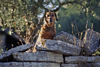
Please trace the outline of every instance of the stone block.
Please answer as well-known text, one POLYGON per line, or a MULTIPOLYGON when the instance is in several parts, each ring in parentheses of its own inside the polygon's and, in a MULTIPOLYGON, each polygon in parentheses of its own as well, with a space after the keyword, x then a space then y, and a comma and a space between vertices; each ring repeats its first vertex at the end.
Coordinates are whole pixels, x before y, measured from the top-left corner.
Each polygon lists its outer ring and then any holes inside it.
POLYGON ((21 52, 16 52, 12 54, 14 59, 18 61, 31 62, 29 61, 34 62, 36 61, 37 62, 52 62, 63 63, 63 58, 62 54, 53 53, 53 52, 40 51, 36 51, 35 53, 21 52))
POLYGON ((36 62, 1 62, 0 65, 0 67, 60 67, 60 64, 56 63, 46 63, 42 62, 44 63, 36 62))
POLYGON ((100 67, 100 63, 87 63, 86 62, 78 64, 78 67, 100 67))
POLYGON ((11 49, 5 52, 0 54, 0 60, 1 60, 11 55, 13 52, 24 51, 28 49, 34 45, 32 44, 24 44, 26 45, 22 45, 11 49))
POLYGON ((76 37, 66 32, 62 31, 58 34, 58 35, 53 38, 56 40, 60 40, 71 44, 79 46, 79 47, 83 47, 84 46, 84 42, 79 39, 76 37))
POLYGON ((70 57, 65 57, 65 63, 78 63, 82 62, 89 63, 93 63, 100 62, 100 56, 93 56, 89 57, 85 56, 68 56, 70 57))
POLYGON ((84 41, 85 45, 85 50, 84 50, 86 54, 86 55, 90 55, 94 53, 100 45, 100 34, 97 32, 90 29, 87 29, 85 33, 84 41))
POLYGON ((89 63, 83 62, 85 63, 75 64, 61 64, 61 67, 100 67, 100 63, 89 63))
POLYGON ((46 41, 41 43, 41 42, 36 43, 36 49, 39 50, 52 51, 64 54, 65 55, 79 55, 81 50, 81 48, 75 45, 70 44, 59 40, 44 40, 46 41))
POLYGON ((61 64, 61 67, 78 67, 78 64, 61 64))

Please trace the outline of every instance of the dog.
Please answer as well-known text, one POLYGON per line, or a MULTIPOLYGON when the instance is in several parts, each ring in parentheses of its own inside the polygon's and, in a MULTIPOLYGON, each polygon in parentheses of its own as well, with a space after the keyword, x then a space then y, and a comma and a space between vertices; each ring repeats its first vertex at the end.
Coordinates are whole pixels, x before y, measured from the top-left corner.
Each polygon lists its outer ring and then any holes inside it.
POLYGON ((58 21, 57 16, 55 12, 53 12, 49 11, 51 12, 46 12, 44 18, 44 23, 41 27, 41 30, 39 34, 38 40, 47 39, 53 39, 53 38, 56 34, 55 24, 54 26, 55 22, 55 20, 58 21))
POLYGON ((53 39, 56 34, 55 24, 54 26, 55 22, 55 20, 58 21, 56 13, 54 12, 48 11, 50 12, 46 12, 44 16, 44 23, 41 27, 41 32, 40 30, 39 36, 36 42, 36 43, 32 49, 33 51, 31 52, 36 52, 37 50, 36 49, 36 45, 42 44, 42 46, 46 48, 45 43, 47 38, 48 39, 53 39))

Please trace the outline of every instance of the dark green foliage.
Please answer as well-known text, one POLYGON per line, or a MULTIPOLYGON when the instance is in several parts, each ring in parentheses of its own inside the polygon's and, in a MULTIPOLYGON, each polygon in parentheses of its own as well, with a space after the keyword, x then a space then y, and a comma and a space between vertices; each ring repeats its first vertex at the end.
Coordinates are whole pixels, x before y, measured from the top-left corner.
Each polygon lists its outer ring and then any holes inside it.
MULTIPOLYGON (((17 33, 28 31, 27 35, 31 29, 31 32, 32 30, 31 34, 38 32, 36 31, 37 32, 32 31, 34 26, 34 30, 38 25, 38 18, 40 14, 44 14, 46 11, 51 10, 57 13, 59 20, 60 21, 56 22, 56 26, 57 32, 58 33, 61 31, 65 31, 69 33, 73 34, 77 36, 78 33, 83 32, 83 34, 86 29, 86 25, 88 22, 87 28, 91 28, 92 26, 92 22, 93 24, 93 29, 96 31, 100 32, 100 25, 99 27, 100 23, 100 0, 0 0, 0 26, 4 28, 10 27, 8 28, 14 28, 16 32, 19 32, 17 33), (52 4, 50 7, 50 3, 52 4)), ((37 28, 36 30, 38 30, 37 28)))
POLYGON ((73 4, 70 3, 70 4, 65 5, 60 9, 58 13, 59 18, 60 22, 59 20, 56 24, 57 32, 58 33, 61 31, 65 31, 69 33, 73 34, 77 36, 76 34, 81 33, 79 32, 83 32, 83 34, 86 29, 86 24, 87 26, 87 28, 91 28, 93 23, 93 29, 96 31, 100 32, 100 18, 99 20, 100 16, 100 7, 98 3, 99 2, 100 3, 100 1, 100 0, 99 1, 93 0, 86 0, 88 1, 84 1, 80 2, 80 4, 75 3, 73 4), (87 24, 88 22, 88 26, 87 24), (81 4, 83 5, 80 5, 81 4))

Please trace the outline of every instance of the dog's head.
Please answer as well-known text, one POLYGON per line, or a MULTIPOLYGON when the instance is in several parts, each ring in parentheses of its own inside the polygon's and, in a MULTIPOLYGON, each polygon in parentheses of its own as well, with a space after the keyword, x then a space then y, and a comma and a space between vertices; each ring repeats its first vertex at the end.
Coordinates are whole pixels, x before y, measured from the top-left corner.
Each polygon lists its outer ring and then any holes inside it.
POLYGON ((56 19, 57 22, 58 20, 55 12, 46 12, 45 16, 44 21, 49 27, 52 27, 54 24, 56 19))

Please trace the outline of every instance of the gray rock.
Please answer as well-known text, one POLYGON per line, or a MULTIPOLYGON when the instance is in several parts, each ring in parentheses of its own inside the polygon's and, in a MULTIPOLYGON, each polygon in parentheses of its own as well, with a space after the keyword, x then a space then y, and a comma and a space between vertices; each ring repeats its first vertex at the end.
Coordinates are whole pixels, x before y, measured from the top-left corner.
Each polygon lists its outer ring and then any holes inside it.
POLYGON ((24 51, 28 49, 34 45, 32 44, 24 44, 26 45, 22 45, 11 49, 1 54, 0 55, 0 60, 5 58, 6 57, 10 56, 13 52, 24 51))
POLYGON ((63 63, 63 58, 62 54, 53 53, 53 52, 40 51, 36 51, 36 53, 20 52, 16 52, 12 54, 15 60, 20 61, 24 61, 27 62, 25 61, 31 62, 29 61, 34 62, 32 61, 41 62, 52 62, 63 63))
POLYGON ((61 64, 61 67, 78 67, 78 64, 61 64))
POLYGON ((36 43, 36 48, 37 50, 41 50, 52 51, 64 54, 65 55, 79 55, 81 50, 81 48, 75 45, 70 44, 59 40, 44 40, 46 41, 41 43, 41 42, 36 43))
POLYGON ((100 67, 100 63, 87 63, 86 62, 78 64, 78 67, 100 67))
POLYGON ((71 44, 76 45, 80 47, 83 47, 84 46, 83 43, 84 45, 83 41, 82 41, 76 37, 66 32, 62 31, 58 34, 58 35, 53 38, 56 40, 60 40, 71 44))
POLYGON ((95 67, 100 67, 100 61, 99 63, 95 63, 94 66, 95 67))
POLYGON ((84 63, 90 62, 88 63, 92 62, 90 63, 96 62, 94 63, 99 62, 100 62, 100 56, 93 56, 89 57, 85 56, 68 56, 70 57, 65 57, 65 63, 75 63, 86 62, 84 63))
POLYGON ((61 67, 100 67, 100 63, 87 63, 83 62, 85 63, 75 64, 61 64, 61 67))
POLYGON ((1 64, 0 62, 0 67, 60 67, 60 64, 56 63, 44 63, 32 62, 9 62, 5 63, 7 62, 2 62, 1 64))
POLYGON ((99 40, 100 42, 100 34, 97 32, 90 29, 86 30, 84 38, 85 48, 85 50, 84 50, 86 54, 86 55, 90 55, 94 53, 100 45, 99 42, 100 44, 99 40))

